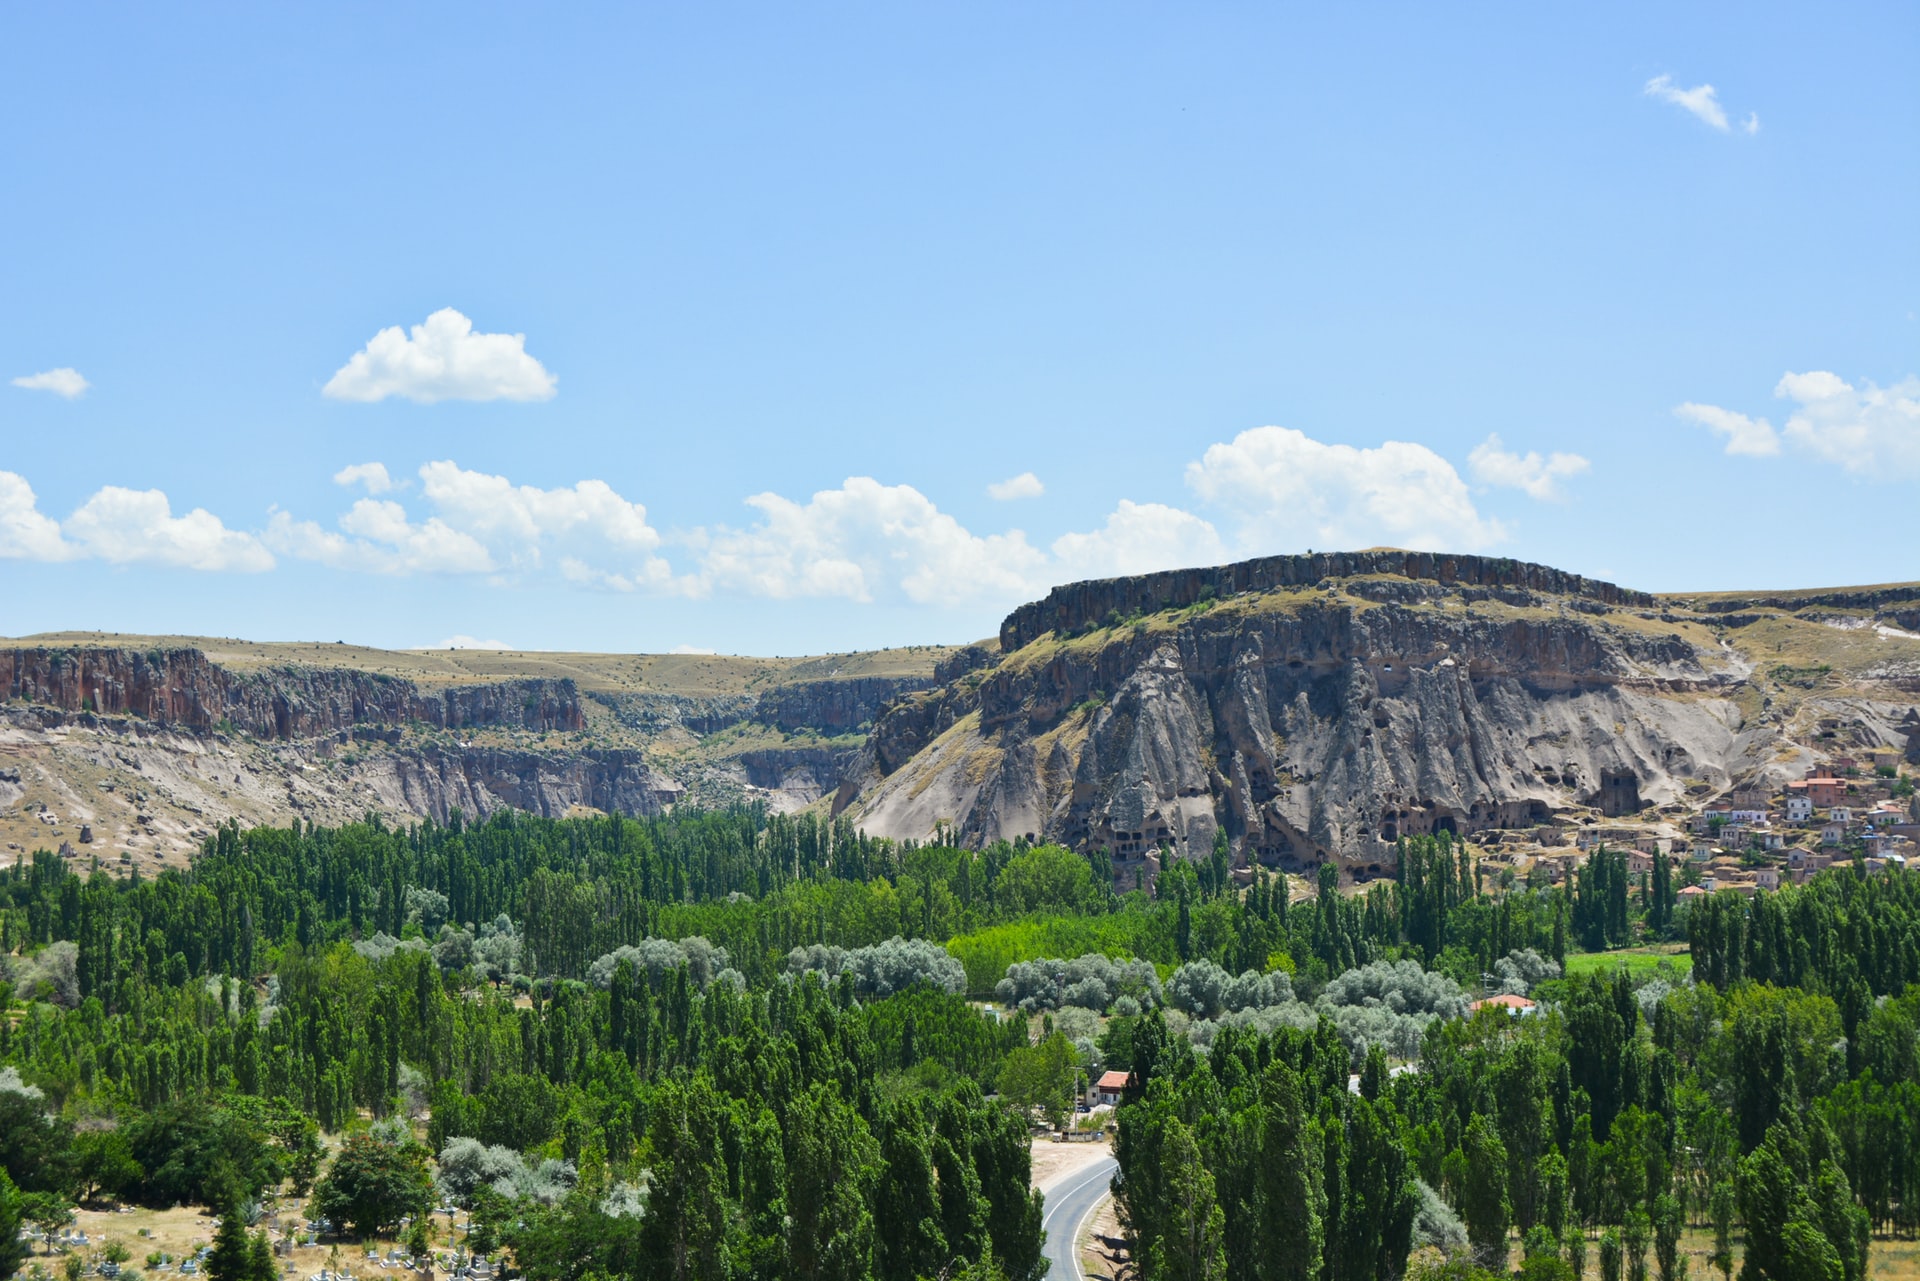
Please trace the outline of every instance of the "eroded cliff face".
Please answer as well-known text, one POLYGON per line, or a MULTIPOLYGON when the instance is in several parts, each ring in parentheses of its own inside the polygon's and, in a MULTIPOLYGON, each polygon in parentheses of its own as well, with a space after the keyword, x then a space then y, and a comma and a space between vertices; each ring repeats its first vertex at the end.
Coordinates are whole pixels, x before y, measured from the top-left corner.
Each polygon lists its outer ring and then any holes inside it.
MULTIPOLYGON (((1613 818, 1720 793, 1736 781, 1795 778, 1811 756, 1787 734, 1786 717, 1739 648, 1690 611, 1677 612, 1647 596, 1532 566, 1467 558, 1429 558, 1407 577, 1382 577, 1380 554, 1355 557, 1284 558, 1224 569, 1067 587, 1011 616, 1001 634, 1014 648, 997 665, 895 703, 877 726, 835 805, 874 833, 923 839, 942 823, 975 841, 1031 834, 1134 859, 1164 846, 1189 855, 1207 851, 1222 828, 1243 857, 1293 869, 1334 858, 1362 873, 1387 869, 1398 835, 1535 827, 1570 813, 1613 818), (1224 594, 1220 588, 1239 583, 1283 585, 1224 594), (1139 601, 1189 603, 1142 614, 1139 601)), ((1841 698, 1870 739, 1902 743, 1898 681, 1879 699, 1841 698)))
POLYGON ((181 858, 222 821, 281 824, 296 819, 338 824, 375 812, 393 820, 485 816, 503 807, 549 816, 588 811, 648 816, 689 797, 704 805, 756 800, 778 811, 798 810, 832 795, 859 754, 862 735, 892 697, 930 685, 943 648, 929 650, 919 674, 821 676, 863 656, 820 660, 804 679, 769 678, 750 691, 694 685, 686 690, 579 689, 570 677, 515 677, 427 683, 352 667, 273 662, 227 667, 194 646, 26 645, 0 649, 0 823, 9 855, 67 844, 78 856, 99 854, 115 862, 181 858))
POLYGON ((317 737, 362 725, 391 726, 418 723, 446 729, 503 726, 542 732, 579 730, 586 720, 572 681, 534 678, 424 690, 407 680, 352 670, 288 666, 267 672, 237 672, 214 663, 200 649, 143 650, 104 648, 0 648, 0 689, 7 698, 63 711, 136 716, 157 724, 206 733, 221 727, 259 737, 286 740, 317 737))
POLYGON ((189 645, 39 644, 0 649, 0 835, 13 852, 74 842, 77 854, 180 859, 217 823, 349 822, 373 811, 397 820, 497 811, 651 813, 673 804, 754 800, 784 811, 824 802, 877 834, 924 840, 945 824, 966 842, 1031 834, 1138 860, 1161 848, 1203 854, 1223 830, 1240 857, 1296 869, 1332 858, 1361 875, 1388 867, 1395 838, 1445 829, 1466 834, 1686 811, 1742 782, 1778 783, 1849 747, 1893 747, 1920 765, 1920 585, 1655 597, 1540 566, 1480 557, 1368 552, 1289 557, 1061 587, 1008 617, 999 643, 799 660, 711 660, 739 668, 616 680, 608 672, 642 670, 636 656, 524 656, 438 681, 433 667, 376 651, 261 662, 260 646, 229 668, 189 645))
POLYGON ((584 809, 637 816, 658 815, 679 798, 685 788, 650 765, 641 752, 627 750, 541 751, 469 747, 457 749, 435 748, 396 753, 368 761, 350 771, 350 783, 364 786, 383 808, 446 821, 453 811, 484 817, 504 807, 548 817, 560 817, 584 809))

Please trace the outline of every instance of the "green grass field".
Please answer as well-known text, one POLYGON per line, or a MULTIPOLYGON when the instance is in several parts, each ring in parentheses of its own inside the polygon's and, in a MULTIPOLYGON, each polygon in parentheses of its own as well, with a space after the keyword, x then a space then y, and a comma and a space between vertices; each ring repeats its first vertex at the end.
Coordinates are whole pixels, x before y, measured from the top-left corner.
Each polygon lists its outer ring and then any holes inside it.
POLYGON ((1663 967, 1677 975, 1688 975, 1693 963, 1685 944, 1662 944, 1657 946, 1626 949, 1601 953, 1577 953, 1566 956, 1565 969, 1568 977, 1598 973, 1611 973, 1617 968, 1625 966, 1635 978, 1656 976, 1663 967))

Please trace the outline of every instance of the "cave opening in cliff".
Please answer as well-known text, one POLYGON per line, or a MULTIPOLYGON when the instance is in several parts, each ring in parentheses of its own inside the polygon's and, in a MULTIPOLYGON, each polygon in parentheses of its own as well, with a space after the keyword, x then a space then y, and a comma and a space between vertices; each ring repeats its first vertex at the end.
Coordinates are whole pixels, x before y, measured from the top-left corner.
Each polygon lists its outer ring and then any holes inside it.
POLYGON ((1643 804, 1638 790, 1639 780, 1633 772, 1628 770, 1606 770, 1602 772, 1600 788, 1595 803, 1606 817, 1615 818, 1638 813, 1643 804))

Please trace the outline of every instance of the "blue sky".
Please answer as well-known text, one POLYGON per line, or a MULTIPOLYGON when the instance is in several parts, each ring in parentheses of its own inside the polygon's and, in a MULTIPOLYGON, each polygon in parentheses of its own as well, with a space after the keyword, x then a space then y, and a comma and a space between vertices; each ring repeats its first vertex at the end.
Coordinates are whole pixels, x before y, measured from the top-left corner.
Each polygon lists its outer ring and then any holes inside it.
POLYGON ((1065 579, 1299 549, 1391 544, 1512 554, 1658 591, 1919 578, 1920 209, 1920 11, 1911 6, 1347 7, 978 5, 851 6, 10 7, 0 22, 0 634, 71 628, 431 645, 459 636, 541 648, 797 653, 990 635, 1007 608, 1065 579))

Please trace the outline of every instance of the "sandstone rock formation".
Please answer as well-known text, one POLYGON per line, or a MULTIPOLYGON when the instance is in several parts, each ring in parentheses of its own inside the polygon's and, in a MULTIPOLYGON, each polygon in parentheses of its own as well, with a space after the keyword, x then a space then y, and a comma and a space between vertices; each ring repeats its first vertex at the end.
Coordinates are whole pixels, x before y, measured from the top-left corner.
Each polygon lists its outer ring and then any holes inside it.
MULTIPOLYGON (((1799 709, 1740 644, 1739 626, 1759 620, 1806 629, 1835 625, 1782 611, 1854 605, 1887 612, 1920 596, 1914 587, 1818 594, 1818 601, 1668 601, 1535 565, 1481 558, 1376 552, 1290 557, 1061 587, 1006 619, 998 664, 894 702, 834 801, 870 832, 922 839, 944 824, 969 841, 1041 835, 1132 860, 1162 848, 1203 853, 1223 829, 1240 857, 1297 869, 1332 857, 1364 874, 1390 866, 1392 841, 1402 834, 1539 827, 1575 810, 1604 819, 1718 794, 1739 780, 1783 781, 1812 757, 1790 732, 1799 709)), ((1883 662, 1838 696, 1866 741, 1902 742, 1898 718, 1920 667, 1920 638, 1888 637, 1883 662)))
POLYGON ((395 725, 418 722, 441 728, 508 726, 537 731, 582 729, 585 718, 572 681, 539 679, 450 686, 426 692, 409 681, 352 670, 289 666, 266 673, 238 673, 211 662, 203 651, 189 648, 145 651, 118 647, 58 648, 0 648, 0 688, 5 697, 63 711, 136 716, 159 725, 177 725, 202 734, 224 727, 259 737, 281 739, 309 738, 362 725, 395 725))
POLYGON ((1920 765, 1920 585, 1657 597, 1541 566, 1494 558, 1375 551, 1294 556, 1063 586, 1008 615, 997 642, 784 661, 663 656, 509 655, 495 660, 236 642, 118 644, 95 638, 0 646, 0 831, 18 852, 88 829, 105 856, 183 855, 216 823, 485 815, 505 806, 548 815, 587 811, 653 814, 672 804, 756 800, 783 811, 821 803, 878 834, 923 840, 943 828, 969 843, 1030 834, 1140 862, 1164 850, 1200 854, 1224 831, 1238 858, 1298 869, 1331 858, 1363 876, 1387 868, 1394 838, 1444 829, 1485 835, 1688 810, 1745 782, 1778 783, 1850 746, 1895 748, 1920 765))

